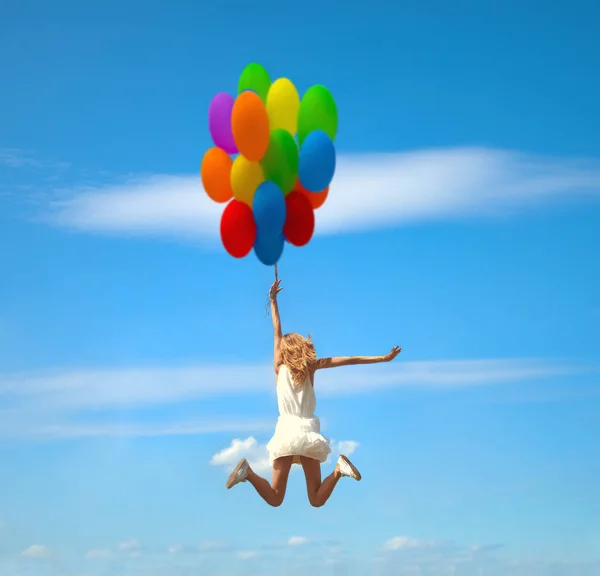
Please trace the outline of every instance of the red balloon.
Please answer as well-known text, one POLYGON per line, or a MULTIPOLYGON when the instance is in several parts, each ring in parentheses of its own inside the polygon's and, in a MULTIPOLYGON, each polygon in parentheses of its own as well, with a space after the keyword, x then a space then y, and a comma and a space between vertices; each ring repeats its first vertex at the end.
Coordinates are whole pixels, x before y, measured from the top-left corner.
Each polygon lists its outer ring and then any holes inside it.
POLYGON ((314 211, 319 208, 323 205, 327 198, 329 190, 329 186, 323 190, 319 192, 311 192, 305 189, 302 185, 298 179, 294 188, 294 189, 303 193, 309 200, 314 211))
POLYGON ((283 231, 288 242, 296 246, 304 246, 309 242, 313 234, 315 226, 315 218, 313 209, 309 200, 302 192, 296 190, 289 193, 286 197, 286 205, 287 211, 286 220, 283 231))
POLYGON ((220 230, 222 242, 227 252, 232 256, 236 258, 243 258, 250 252, 254 244, 256 236, 256 226, 252 210, 246 203, 233 199, 228 204, 223 212, 220 225, 220 230))

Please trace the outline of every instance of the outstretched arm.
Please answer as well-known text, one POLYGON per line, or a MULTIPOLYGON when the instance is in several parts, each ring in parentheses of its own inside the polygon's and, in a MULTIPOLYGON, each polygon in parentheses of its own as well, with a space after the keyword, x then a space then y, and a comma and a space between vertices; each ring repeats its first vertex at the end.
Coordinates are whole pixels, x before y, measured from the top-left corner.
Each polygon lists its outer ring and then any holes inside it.
POLYGON ((395 346, 390 353, 382 356, 357 356, 339 357, 321 358, 316 360, 315 365, 316 370, 321 369, 332 368, 351 365, 355 365, 370 364, 384 362, 389 362, 395 358, 402 350, 399 346, 395 346))
POLYGON ((278 368, 281 363, 281 358, 279 350, 282 337, 282 332, 277 300, 277 295, 282 289, 280 286, 280 281, 278 278, 271 287, 269 294, 271 303, 271 314, 273 323, 274 335, 274 368, 277 373, 278 368))

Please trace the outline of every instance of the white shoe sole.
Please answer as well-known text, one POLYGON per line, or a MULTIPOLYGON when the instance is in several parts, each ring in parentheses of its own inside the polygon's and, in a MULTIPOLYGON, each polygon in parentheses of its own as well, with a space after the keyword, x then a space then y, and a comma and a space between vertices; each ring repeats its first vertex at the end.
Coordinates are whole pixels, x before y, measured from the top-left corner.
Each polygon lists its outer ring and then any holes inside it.
POLYGON ((348 458, 342 455, 341 454, 340 458, 350 469, 354 475, 354 478, 358 481, 360 481, 362 477, 360 473, 356 467, 350 462, 348 458))
POLYGON ((246 461, 246 459, 242 459, 235 468, 230 475, 226 483, 226 488, 228 489, 232 488, 235 484, 239 482, 237 479, 237 475, 241 468, 245 465, 246 461))

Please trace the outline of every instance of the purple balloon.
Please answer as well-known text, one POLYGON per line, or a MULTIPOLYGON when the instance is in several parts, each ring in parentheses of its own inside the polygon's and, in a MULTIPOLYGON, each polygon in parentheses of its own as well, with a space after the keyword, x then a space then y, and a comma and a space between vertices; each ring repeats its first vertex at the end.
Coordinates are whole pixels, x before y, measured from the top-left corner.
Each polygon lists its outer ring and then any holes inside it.
POLYGON ((231 121, 232 111, 235 101, 234 97, 227 93, 222 92, 215 95, 209 106, 208 120, 209 124, 209 130, 215 145, 222 149, 229 154, 236 154, 238 151, 232 132, 231 121))

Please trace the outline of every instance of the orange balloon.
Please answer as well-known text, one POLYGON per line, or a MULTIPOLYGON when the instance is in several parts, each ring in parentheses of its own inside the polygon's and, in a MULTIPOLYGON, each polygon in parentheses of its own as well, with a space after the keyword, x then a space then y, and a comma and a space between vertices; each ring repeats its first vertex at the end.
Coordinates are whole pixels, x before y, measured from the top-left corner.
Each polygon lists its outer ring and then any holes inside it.
POLYGON ((316 193, 306 190, 301 184, 299 180, 297 180, 294 190, 302 192, 306 196, 307 196, 314 211, 323 205, 328 195, 329 187, 328 187, 321 191, 316 193))
POLYGON ((204 188, 209 197, 215 202, 222 203, 229 201, 233 196, 230 175, 233 162, 230 156, 223 150, 217 147, 211 147, 204 155, 201 166, 201 177, 204 188))
POLYGON ((269 143, 270 132, 269 119, 265 105, 262 100, 256 93, 249 91, 244 91, 236 99, 232 112, 231 125, 235 143, 240 153, 252 162, 259 162, 266 153, 269 143))

